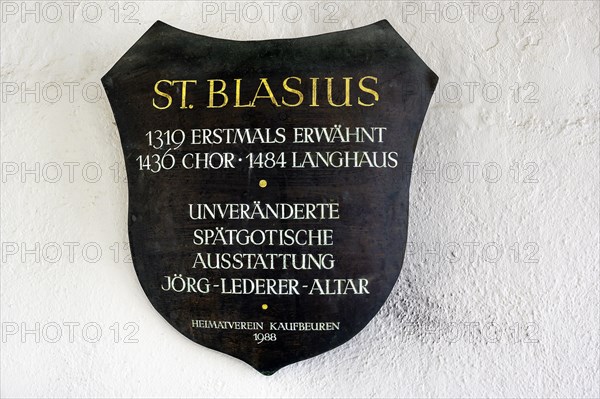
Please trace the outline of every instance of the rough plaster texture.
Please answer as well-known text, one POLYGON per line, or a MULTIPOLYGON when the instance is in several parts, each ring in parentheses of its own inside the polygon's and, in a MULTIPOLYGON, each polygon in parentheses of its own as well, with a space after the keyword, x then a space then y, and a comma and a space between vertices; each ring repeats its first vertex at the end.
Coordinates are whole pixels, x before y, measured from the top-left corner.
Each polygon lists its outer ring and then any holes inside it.
MULTIPOLYGON (((72 13, 59 2, 63 16, 56 21, 49 8, 39 21, 2 3, 1 58, 3 88, 1 150, 2 166, 1 379, 2 397, 192 396, 219 397, 506 397, 599 397, 599 211, 598 204, 599 4, 591 1, 501 2, 504 17, 495 22, 495 7, 477 1, 474 14, 460 2, 461 19, 445 2, 333 2, 337 21, 323 21, 331 5, 319 3, 319 16, 309 9, 314 3, 297 2, 304 12, 297 22, 285 21, 281 10, 288 2, 279 2, 269 23, 267 5, 258 2, 264 15, 257 23, 251 9, 239 3, 239 23, 235 14, 223 14, 222 2, 143 2, 115 5, 121 11, 115 24, 114 1, 101 4, 102 17, 93 24, 94 10, 81 3, 72 13), (109 167, 123 160, 117 132, 106 97, 87 102, 81 87, 95 83, 156 19, 199 34, 232 39, 260 39, 294 37, 363 26, 385 17, 440 77, 440 86, 425 121, 418 146, 412 187, 409 241, 413 242, 395 290, 376 318, 352 341, 323 355, 288 367, 271 377, 262 376, 244 363, 194 344, 167 325, 145 298, 123 246, 126 241, 127 185, 109 167), (22 95, 21 83, 32 89, 39 82, 42 96, 22 95), (95 167, 82 168, 93 161, 102 167, 102 176, 95 184, 95 167), (50 82, 63 86, 63 96, 51 103, 55 95, 50 82), (124 16, 135 10, 138 23, 124 23, 124 16), (67 82, 78 82, 72 98, 68 96, 67 82), (40 176, 22 173, 26 168, 35 170, 37 162, 40 176), (102 337, 94 344, 95 327, 101 327, 102 337), (139 342, 124 343, 127 331, 139 342), (68 322, 79 323, 70 338, 68 322), (440 8, 439 18, 423 11, 440 8), (124 329, 127 322, 135 323, 140 330, 124 329), (66 162, 75 162, 72 180, 66 162), (69 257, 70 242, 80 243, 69 257), (494 87, 500 87, 503 93, 495 100, 494 87), (515 99, 515 83, 522 89, 515 99), (62 174, 56 182, 56 165, 62 174), (114 335, 116 321, 121 335, 114 335)), ((92 84, 87 97, 95 97, 92 84)))

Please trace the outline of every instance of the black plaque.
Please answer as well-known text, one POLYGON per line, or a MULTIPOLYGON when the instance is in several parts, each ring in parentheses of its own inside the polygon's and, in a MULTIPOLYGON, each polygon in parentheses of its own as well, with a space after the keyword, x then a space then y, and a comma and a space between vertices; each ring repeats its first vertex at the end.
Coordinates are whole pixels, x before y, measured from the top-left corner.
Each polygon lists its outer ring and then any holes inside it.
POLYGON ((374 317, 392 290, 401 269, 406 245, 411 168, 418 134, 438 78, 385 20, 362 28, 304 38, 260 41, 232 41, 192 34, 157 21, 102 79, 120 133, 129 187, 129 237, 136 274, 152 305, 172 326, 194 342, 241 359, 267 375, 287 365, 323 353, 351 339, 374 317))

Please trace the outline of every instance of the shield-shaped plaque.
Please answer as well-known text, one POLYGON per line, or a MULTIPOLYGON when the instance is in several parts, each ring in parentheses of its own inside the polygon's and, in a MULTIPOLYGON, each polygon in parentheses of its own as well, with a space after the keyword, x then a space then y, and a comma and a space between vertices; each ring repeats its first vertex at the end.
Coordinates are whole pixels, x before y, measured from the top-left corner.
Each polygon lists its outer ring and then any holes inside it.
POLYGON ((129 237, 135 269, 142 287, 153 306, 176 329, 194 342, 239 358, 268 375, 289 364, 318 355, 351 339, 374 317, 390 293, 401 270, 406 245, 411 167, 418 135, 438 78, 385 20, 366 27, 305 38, 257 41, 230 41, 192 34, 157 21, 102 79, 120 133, 129 187, 129 237))

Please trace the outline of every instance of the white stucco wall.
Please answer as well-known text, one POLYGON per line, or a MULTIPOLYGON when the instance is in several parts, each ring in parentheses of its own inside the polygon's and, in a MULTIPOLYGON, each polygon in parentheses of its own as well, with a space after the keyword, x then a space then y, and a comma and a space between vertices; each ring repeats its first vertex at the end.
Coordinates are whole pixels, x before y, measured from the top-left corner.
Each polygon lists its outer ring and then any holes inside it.
POLYGON ((1 104, 2 220, 1 312, 2 330, 0 383, 2 397, 149 397, 457 397, 599 397, 599 89, 599 2, 592 1, 498 2, 318 2, 298 1, 244 4, 233 2, 82 2, 78 4, 2 1, 1 52, 2 100, 1 104), (240 361, 192 343, 168 325, 146 300, 127 255, 127 186, 115 169, 123 160, 118 135, 105 95, 95 101, 100 78, 157 18, 191 32, 228 39, 261 39, 295 37, 358 27, 386 18, 440 77, 439 89, 426 117, 418 147, 411 191, 410 246, 398 284, 377 317, 349 343, 315 358, 285 368, 267 378, 240 361), (291 21, 299 7, 303 12, 296 22, 291 21))

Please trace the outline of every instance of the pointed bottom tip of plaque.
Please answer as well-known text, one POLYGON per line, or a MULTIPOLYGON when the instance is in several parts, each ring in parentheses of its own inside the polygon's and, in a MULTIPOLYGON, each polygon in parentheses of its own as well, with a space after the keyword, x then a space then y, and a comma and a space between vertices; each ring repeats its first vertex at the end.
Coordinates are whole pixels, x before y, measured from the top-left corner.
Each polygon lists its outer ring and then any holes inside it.
POLYGON ((265 376, 271 376, 273 375, 281 369, 283 367, 269 368, 262 368, 252 365, 253 368, 260 373, 265 376))

